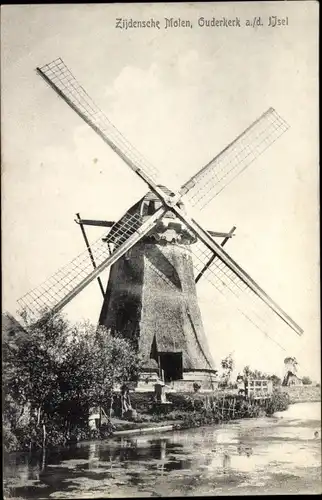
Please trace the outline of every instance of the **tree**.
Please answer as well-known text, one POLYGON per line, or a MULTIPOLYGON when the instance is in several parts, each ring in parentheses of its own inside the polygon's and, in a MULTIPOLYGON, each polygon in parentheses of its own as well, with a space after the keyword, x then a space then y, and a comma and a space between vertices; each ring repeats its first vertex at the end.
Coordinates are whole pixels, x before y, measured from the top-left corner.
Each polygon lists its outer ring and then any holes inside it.
POLYGON ((4 412, 11 428, 15 427, 18 413, 28 404, 36 427, 42 426, 45 437, 47 424, 54 422, 68 433, 72 422, 87 421, 88 411, 93 406, 106 407, 110 402, 115 384, 133 378, 141 367, 135 350, 128 340, 113 335, 103 327, 98 328, 87 322, 72 324, 59 313, 44 316, 36 324, 29 322, 26 314, 24 327, 26 335, 21 335, 18 343, 6 338, 3 344, 4 352, 4 412))
POLYGON ((223 372, 221 376, 221 380, 220 385, 223 387, 227 387, 230 381, 232 370, 233 372, 234 366, 234 361, 231 353, 228 356, 221 361, 221 365, 223 372))
POLYGON ((21 443, 27 444, 26 440, 33 441, 30 436, 34 435, 34 441, 40 446, 45 445, 46 429, 46 421, 52 420, 58 404, 62 396, 59 390, 58 379, 60 367, 64 361, 69 347, 69 332, 72 326, 59 314, 43 316, 37 323, 31 322, 27 315, 23 313, 23 325, 16 321, 16 335, 5 337, 3 342, 4 354, 4 420, 10 430, 21 437, 21 443), (29 414, 27 422, 22 423, 16 418, 17 412, 12 411, 15 407, 19 409, 20 416, 24 414, 26 409, 29 414))
POLYGON ((281 379, 276 375, 274 374, 270 375, 266 373, 256 369, 251 369, 248 365, 244 367, 243 372, 245 377, 250 379, 261 380, 271 380, 273 383, 273 385, 278 385, 281 383, 281 379))
POLYGON ((9 339, 4 342, 5 362, 4 372, 5 386, 5 393, 20 405, 30 404, 32 410, 37 409, 39 416, 48 399, 52 399, 57 390, 57 376, 60 366, 67 354, 69 345, 68 338, 70 326, 62 316, 57 314, 48 316, 36 324, 24 324, 26 335, 20 335, 18 344, 9 339))
POLYGON ((305 376, 302 379, 303 386, 304 385, 310 385, 312 384, 312 380, 309 378, 311 377, 305 376))
POLYGON ((136 378, 140 369, 141 364, 136 351, 129 341, 117 335, 112 335, 110 331, 102 326, 97 328, 89 324, 84 324, 75 333, 72 343, 74 347, 66 359, 66 372, 63 379, 69 380, 69 393, 78 406, 88 410, 91 406, 98 406, 109 410, 115 385, 136 378))
POLYGON ((276 386, 281 385, 281 378, 274 374, 270 376, 269 375, 269 380, 271 380, 273 384, 273 386, 276 386))

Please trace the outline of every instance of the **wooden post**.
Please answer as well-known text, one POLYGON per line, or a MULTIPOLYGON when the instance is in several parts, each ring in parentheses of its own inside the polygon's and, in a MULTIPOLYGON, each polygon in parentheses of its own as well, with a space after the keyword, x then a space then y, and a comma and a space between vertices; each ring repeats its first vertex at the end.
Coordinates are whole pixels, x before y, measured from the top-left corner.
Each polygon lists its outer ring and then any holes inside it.
MULTIPOLYGON (((85 230, 83 225, 81 221, 80 215, 78 212, 76 215, 78 224, 79 224, 89 255, 91 261, 94 269, 96 269, 97 266, 91 249, 89 244, 85 230)), ((96 277, 98 282, 99 286, 104 299, 105 294, 103 285, 101 280, 100 277, 96 277)))
POLYGON ((43 439, 42 446, 44 450, 46 443, 46 427, 44 421, 42 425, 43 431, 43 439))
POLYGON ((108 421, 108 418, 103 408, 101 408, 101 413, 102 411, 103 416, 105 416, 105 417, 108 421))
POLYGON ((229 420, 231 419, 232 409, 232 400, 230 397, 229 402, 229 415, 228 413, 229 420))
POLYGON ((163 375, 162 371, 163 371, 161 367, 161 359, 160 355, 158 355, 158 359, 159 375, 160 379, 163 380, 163 375))
POLYGON ((45 467, 46 459, 46 449, 43 445, 42 454, 42 463, 41 470, 43 471, 45 467))
POLYGON ((110 420, 112 416, 112 411, 114 396, 112 393, 111 397, 110 408, 109 414, 110 412, 110 420))

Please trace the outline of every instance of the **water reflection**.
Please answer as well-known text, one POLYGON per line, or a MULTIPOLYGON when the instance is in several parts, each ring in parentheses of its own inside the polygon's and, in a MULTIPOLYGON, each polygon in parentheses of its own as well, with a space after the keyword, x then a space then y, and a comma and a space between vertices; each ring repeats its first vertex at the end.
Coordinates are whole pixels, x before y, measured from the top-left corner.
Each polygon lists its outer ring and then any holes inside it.
POLYGON ((241 421, 223 425, 154 435, 124 436, 108 441, 83 443, 59 450, 33 454, 13 454, 4 461, 4 474, 8 482, 15 487, 15 495, 27 498, 65 498, 68 490, 68 498, 84 496, 98 497, 131 496, 211 495, 221 493, 230 494, 235 493, 240 494, 268 492, 289 492, 290 486, 305 491, 320 489, 321 476, 320 467, 321 442, 314 433, 320 433, 320 421, 309 419, 288 419, 284 418, 267 418, 241 421))

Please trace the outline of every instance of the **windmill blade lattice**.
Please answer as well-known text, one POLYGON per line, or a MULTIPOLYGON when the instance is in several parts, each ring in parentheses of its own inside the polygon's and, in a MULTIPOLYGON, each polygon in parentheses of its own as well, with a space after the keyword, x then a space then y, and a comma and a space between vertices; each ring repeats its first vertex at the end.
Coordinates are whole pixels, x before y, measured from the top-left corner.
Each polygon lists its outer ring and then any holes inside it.
MULTIPOLYGON (((282 348, 285 349, 271 336, 276 333, 287 333, 289 330, 289 325, 271 309, 267 305, 247 284, 222 261, 216 257, 209 268, 205 271, 203 276, 234 306, 242 314, 258 329, 282 348)), ((195 274, 200 272, 213 254, 210 249, 199 240, 198 243, 191 246, 191 252, 193 256, 195 274)), ((301 335, 304 331, 296 324, 298 334, 301 335)))
POLYGON ((159 171, 144 158, 110 121, 100 108, 96 105, 65 64, 60 57, 52 62, 36 70, 47 82, 88 125, 123 159, 130 167, 134 171, 150 185, 156 182, 159 177, 159 171))
POLYGON ((181 187, 181 193, 185 194, 185 198, 191 205, 202 209, 235 178, 257 158, 287 130, 289 126, 273 108, 269 108, 266 112, 239 136, 218 155, 181 187))
MULTIPOLYGON (((125 253, 137 241, 153 227, 157 218, 165 211, 162 207, 157 213, 150 217, 148 221, 143 224, 141 218, 138 214, 134 214, 123 219, 122 225, 118 227, 117 236, 117 246, 111 252, 110 248, 104 240, 106 236, 106 232, 91 245, 91 250, 97 266, 96 270, 92 271, 92 264, 87 249, 75 258, 69 263, 60 269, 47 280, 18 300, 18 305, 21 311, 25 310, 29 313, 31 317, 41 316, 44 310, 58 310, 76 295, 72 295, 74 290, 82 285, 82 282, 86 279, 90 282, 104 269, 108 266, 116 253, 119 256, 125 253), (129 246, 130 238, 135 238, 133 244, 129 246), (68 296, 72 297, 67 301, 68 296)), ((86 283, 83 288, 88 284, 86 283)))

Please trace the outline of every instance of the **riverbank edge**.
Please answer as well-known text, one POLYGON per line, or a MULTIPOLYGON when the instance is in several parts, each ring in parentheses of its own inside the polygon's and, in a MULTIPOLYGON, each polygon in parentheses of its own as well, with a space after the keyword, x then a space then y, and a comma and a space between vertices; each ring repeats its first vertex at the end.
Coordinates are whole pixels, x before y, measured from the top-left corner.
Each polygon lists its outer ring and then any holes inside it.
MULTIPOLYGON (((190 420, 183 419, 185 420, 165 421, 163 424, 151 426, 147 426, 146 423, 141 425, 137 423, 133 422, 133 427, 131 427, 131 423, 129 421, 129 428, 113 431, 111 435, 112 439, 114 437, 147 433, 160 432, 164 432, 174 430, 181 430, 190 429, 203 426, 210 425, 217 425, 216 421, 199 424, 190 420)), ((311 399, 307 400, 296 400, 294 401, 290 400, 289 404, 291 405, 309 402, 320 403, 321 405, 321 398, 317 398, 312 401, 311 399)), ((260 417, 248 417, 255 420, 260 417)), ((270 415, 274 417, 274 414, 270 415)), ((189 414, 187 411, 187 416, 189 414)))
MULTIPOLYGON (((178 408, 180 415, 169 416, 165 414, 159 416, 158 420, 150 421, 125 420, 112 417, 111 421, 112 427, 108 433, 104 436, 94 438, 101 440, 117 438, 118 437, 151 433, 155 433, 196 428, 209 425, 218 425, 218 416, 211 415, 207 412, 189 409, 180 409, 178 408)), ((86 442, 91 438, 84 437, 78 440, 67 442, 63 446, 71 444, 75 442, 81 443, 86 442)), ((258 414, 249 415, 241 418, 257 418, 264 415, 265 410, 263 409, 262 415, 258 414)), ((274 411, 283 411, 279 404, 277 408, 274 404, 274 411)), ((12 449, 7 453, 14 452, 24 451, 23 449, 12 449)), ((289 401, 287 405, 299 403, 303 401, 289 401)), ((317 403, 321 402, 321 398, 315 398, 317 403)), ((280 394, 287 391, 279 391, 275 394, 280 394)), ((186 398, 187 394, 179 396, 186 398)), ((227 421, 225 417, 221 421, 227 421)), ((272 415, 271 411, 268 415, 272 415)), ((145 412, 142 407, 143 413, 145 412)), ((196 397, 198 395, 192 395, 196 397)))
MULTIPOLYGON (((188 424, 187 420, 181 421, 175 420, 177 421, 168 421, 163 424, 159 425, 154 425, 148 426, 142 423, 141 425, 136 422, 128 422, 128 425, 133 426, 126 429, 117 430, 113 431, 107 439, 110 439, 126 436, 139 435, 144 434, 155 433, 168 432, 176 430, 183 430, 192 429, 198 427, 203 427, 211 425, 219 425, 216 421, 199 424, 194 423, 190 421, 188 424)), ((79 441, 80 444, 89 441, 87 438, 83 440, 79 441)), ((289 404, 296 404, 301 403, 301 401, 297 401, 289 404)), ((10 453, 16 453, 23 450, 15 450, 10 453)), ((254 420, 261 417, 248 417, 254 420)), ((321 403, 321 399, 313 402, 321 403)), ((105 441, 106 439, 101 439, 98 441, 105 441)))
MULTIPOLYGON (((184 430, 203 427, 206 426, 216 426, 223 422, 214 418, 202 419, 202 415, 198 413, 195 414, 196 420, 190 420, 188 411, 185 419, 181 420, 166 420, 158 425, 146 425, 146 423, 138 424, 137 422, 133 422, 133 427, 129 421, 126 429, 112 431, 110 438, 129 435, 164 432, 176 430, 184 430)), ((248 419, 257 420, 255 419, 268 415, 262 412, 261 415, 254 417, 241 417, 242 420, 248 419)), ((225 423, 231 421, 231 419, 225 421, 225 423)))
POLYGON ((130 435, 135 434, 140 434, 152 432, 163 432, 168 431, 177 430, 181 429, 180 424, 176 424, 175 423, 171 424, 168 424, 150 427, 136 427, 136 428, 117 431, 114 431, 111 436, 112 438, 114 437, 130 435))

